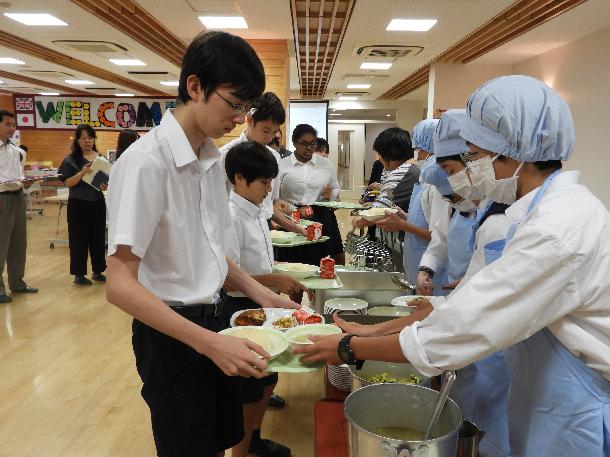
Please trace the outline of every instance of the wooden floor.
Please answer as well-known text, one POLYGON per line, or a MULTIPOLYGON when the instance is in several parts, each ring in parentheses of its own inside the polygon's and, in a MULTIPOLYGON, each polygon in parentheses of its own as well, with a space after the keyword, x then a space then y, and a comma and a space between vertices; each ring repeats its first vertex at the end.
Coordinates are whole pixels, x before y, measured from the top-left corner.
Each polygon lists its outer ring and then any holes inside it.
MULTIPOLYGON (((58 206, 46 204, 43 216, 34 216, 28 223, 28 252, 26 278, 28 284, 41 289, 38 294, 15 296, 13 303, 0 305, 0 449, 0 457, 149 457, 155 455, 148 409, 140 395, 140 380, 136 372, 131 345, 131 318, 105 301, 105 285, 95 284, 90 287, 73 286, 69 270, 68 248, 64 247, 49 248, 49 238, 54 237, 58 206)), ((313 457, 313 403, 322 397, 323 388, 322 371, 303 375, 281 374, 277 392, 288 401, 284 410, 268 410, 263 427, 263 435, 290 447, 294 457, 313 457)), ((65 211, 62 215, 60 236, 66 237, 65 211)))

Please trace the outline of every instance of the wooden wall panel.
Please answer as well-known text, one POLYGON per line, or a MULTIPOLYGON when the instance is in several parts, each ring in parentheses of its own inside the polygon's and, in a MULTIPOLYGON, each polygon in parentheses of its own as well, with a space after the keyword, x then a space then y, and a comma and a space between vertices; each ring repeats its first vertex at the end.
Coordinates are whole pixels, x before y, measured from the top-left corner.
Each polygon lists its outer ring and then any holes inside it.
MULTIPOLYGON (((287 40, 252 40, 251 43, 263 62, 267 79, 266 91, 272 91, 278 95, 285 107, 289 104, 289 61, 287 40)), ((24 130, 21 134, 21 142, 29 147, 28 160, 37 161, 44 161, 53 160, 54 166, 58 166, 69 151, 73 136, 73 131, 31 130, 24 130)), ((97 147, 99 151, 104 152, 108 149, 115 149, 118 131, 98 131, 97 147)), ((217 140, 216 144, 220 146, 225 144, 242 133, 246 126, 239 126, 232 133, 217 140)), ((6 109, 13 111, 12 99, 10 95, 0 95, 0 109, 6 109)), ((281 130, 286 138, 285 125, 281 130)))

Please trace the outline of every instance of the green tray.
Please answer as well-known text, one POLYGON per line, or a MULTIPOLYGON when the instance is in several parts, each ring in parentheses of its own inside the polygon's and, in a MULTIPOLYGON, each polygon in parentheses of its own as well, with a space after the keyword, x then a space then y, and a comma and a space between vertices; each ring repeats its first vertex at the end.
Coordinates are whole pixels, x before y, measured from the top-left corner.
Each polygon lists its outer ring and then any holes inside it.
POLYGON ((365 209, 365 206, 361 205, 357 203, 341 202, 333 201, 335 202, 327 201, 319 201, 321 202, 316 202, 311 205, 316 206, 326 207, 334 209, 351 209, 349 210, 358 209, 365 209))
POLYGON ((301 364, 298 356, 292 354, 290 348, 276 357, 268 363, 267 371, 272 372, 302 373, 316 371, 324 366, 324 362, 308 365, 301 364))
POLYGON ((306 287, 313 290, 318 290, 337 289, 343 287, 343 285, 339 277, 336 275, 334 279, 324 279, 317 277, 313 277, 300 280, 298 281, 306 287))
POLYGON ((308 241, 306 237, 302 235, 297 235, 291 242, 287 243, 271 243, 275 247, 284 248, 295 247, 313 244, 325 242, 330 238, 327 236, 323 236, 316 240, 312 241, 308 241))

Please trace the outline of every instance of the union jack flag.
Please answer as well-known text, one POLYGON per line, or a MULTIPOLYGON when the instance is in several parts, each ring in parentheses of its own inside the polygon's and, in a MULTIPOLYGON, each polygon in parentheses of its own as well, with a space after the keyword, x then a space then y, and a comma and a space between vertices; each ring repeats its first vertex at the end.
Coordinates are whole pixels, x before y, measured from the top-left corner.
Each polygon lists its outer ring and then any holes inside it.
POLYGON ((31 96, 27 98, 16 98, 16 101, 15 106, 17 111, 33 111, 34 109, 34 100, 31 96))

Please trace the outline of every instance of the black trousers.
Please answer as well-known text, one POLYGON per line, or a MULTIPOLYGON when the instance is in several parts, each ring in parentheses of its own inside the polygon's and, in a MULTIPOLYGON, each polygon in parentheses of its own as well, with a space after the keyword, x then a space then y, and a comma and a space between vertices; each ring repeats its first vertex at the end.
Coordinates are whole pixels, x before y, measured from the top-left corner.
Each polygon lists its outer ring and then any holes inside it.
POLYGON ((82 276, 87 275, 87 258, 89 253, 91 257, 92 271, 96 273, 102 273, 106 270, 105 247, 106 209, 105 200, 89 201, 78 199, 68 199, 67 217, 69 237, 70 259, 70 274, 82 276))

